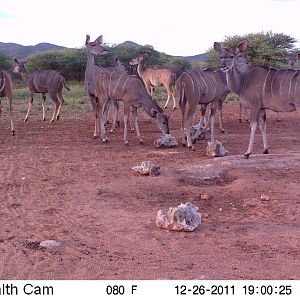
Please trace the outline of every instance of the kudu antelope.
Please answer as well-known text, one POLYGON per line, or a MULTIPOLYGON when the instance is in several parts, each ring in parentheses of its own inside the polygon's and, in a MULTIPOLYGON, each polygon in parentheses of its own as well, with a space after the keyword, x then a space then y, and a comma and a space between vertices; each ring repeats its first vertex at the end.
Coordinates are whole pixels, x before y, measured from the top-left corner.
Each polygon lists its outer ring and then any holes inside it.
MULTIPOLYGON (((13 115, 12 106, 12 83, 11 76, 8 71, 2 70, 0 76, 0 97, 7 97, 8 102, 9 106, 9 113, 11 125, 11 131, 13 136, 15 135, 15 131, 13 122, 12 113, 13 115)), ((0 100, 0 118, 2 114, 1 105, 1 98, 0 100)))
POLYGON ((248 148, 244 156, 248 159, 253 150, 253 146, 255 133, 258 123, 262 134, 264 147, 263 153, 268 154, 268 146, 266 132, 266 108, 278 112, 292 112, 300 109, 300 85, 298 82, 300 76, 299 71, 289 69, 285 70, 278 70, 267 67, 252 67, 249 61, 243 56, 247 48, 248 44, 245 40, 238 43, 235 49, 231 49, 223 47, 217 42, 214 43, 214 48, 219 54, 222 64, 222 68, 226 75, 227 82, 229 89, 240 97, 240 101, 244 101, 249 105, 250 111, 250 121, 251 133, 248 148))
MULTIPOLYGON (((103 39, 102 35, 100 36, 93 42, 90 41, 90 36, 86 34, 86 40, 85 44, 87 51, 87 61, 85 73, 85 86, 90 98, 91 103, 94 110, 95 115, 94 138, 96 138, 99 134, 99 125, 96 121, 96 105, 98 101, 95 88, 95 83, 96 79, 100 74, 104 73, 108 73, 115 69, 120 72, 123 72, 125 69, 119 60, 119 58, 115 58, 114 64, 114 68, 107 69, 95 64, 95 55, 105 55, 107 52, 103 45, 103 39)), ((116 124, 120 125, 119 118, 119 107, 117 101, 112 101, 108 98, 107 109, 112 105, 113 113, 113 124, 110 132, 114 131, 116 124)))
POLYGON ((210 118, 211 132, 211 141, 215 141, 214 132, 214 115, 217 108, 217 103, 227 95, 229 91, 226 84, 226 79, 222 72, 206 69, 204 70, 189 70, 182 73, 176 83, 177 89, 179 96, 179 104, 182 115, 182 143, 184 147, 187 141, 188 147, 194 150, 194 146, 192 145, 191 130, 196 108, 198 104, 202 104, 206 105, 211 103, 211 114, 210 118))
POLYGON ((58 71, 54 70, 36 70, 28 74, 25 68, 25 62, 22 62, 15 58, 15 63, 14 72, 20 74, 28 86, 30 91, 30 99, 28 108, 26 116, 24 122, 28 120, 29 113, 32 105, 35 93, 42 93, 42 99, 43 121, 45 121, 45 106, 46 94, 48 93, 52 99, 55 104, 53 115, 50 121, 52 123, 56 119, 58 122, 60 112, 63 105, 64 101, 62 94, 63 87, 70 90, 66 85, 65 79, 58 71))
POLYGON ((131 65, 137 65, 137 73, 142 79, 144 83, 149 94, 153 96, 153 87, 163 86, 166 88, 168 96, 164 108, 167 108, 171 96, 173 100, 173 109, 177 108, 176 107, 176 101, 173 88, 175 84, 175 74, 167 69, 162 69, 146 68, 146 60, 148 56, 147 54, 143 54, 132 60, 130 62, 131 65))
POLYGON ((163 112, 163 111, 147 92, 141 80, 133 76, 115 71, 108 73, 103 72, 98 75, 95 85, 98 99, 96 113, 97 120, 100 118, 101 141, 105 144, 108 140, 105 134, 105 128, 104 124, 105 116, 107 113, 107 99, 123 101, 124 111, 124 139, 125 145, 128 145, 127 131, 129 113, 131 107, 136 108, 131 110, 137 136, 141 143, 143 143, 140 132, 137 120, 137 108, 142 106, 147 114, 154 119, 160 130, 164 133, 169 133, 168 118, 163 112))

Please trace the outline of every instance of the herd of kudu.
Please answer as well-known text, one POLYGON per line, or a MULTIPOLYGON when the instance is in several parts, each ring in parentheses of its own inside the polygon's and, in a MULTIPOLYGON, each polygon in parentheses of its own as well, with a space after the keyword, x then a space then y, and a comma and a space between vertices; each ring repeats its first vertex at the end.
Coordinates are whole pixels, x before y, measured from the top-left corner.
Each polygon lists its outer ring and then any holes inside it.
MULTIPOLYGON (((124 142, 128 146, 128 125, 129 117, 131 118, 139 141, 143 143, 139 128, 137 110, 141 106, 145 113, 156 122, 159 129, 165 134, 169 133, 168 117, 153 98, 153 88, 157 86, 163 86, 167 89, 168 97, 164 107, 165 109, 172 97, 174 111, 176 104, 174 89, 175 85, 182 117, 182 144, 194 149, 193 143, 196 139, 190 135, 197 106, 201 105, 201 116, 200 123, 207 130, 209 123, 211 132, 211 141, 215 141, 214 132, 214 117, 216 110, 220 112, 219 116, 220 130, 224 132, 222 125, 222 104, 228 93, 233 92, 240 98, 240 112, 242 107, 249 107, 249 118, 251 131, 248 149, 244 155, 247 159, 253 151, 254 138, 257 125, 259 125, 263 139, 263 153, 268 154, 268 145, 266 133, 266 109, 277 112, 292 112, 300 109, 300 71, 294 69, 294 65, 300 56, 289 56, 289 69, 279 70, 267 67, 253 67, 244 55, 248 45, 248 41, 242 41, 233 49, 225 48, 215 41, 214 48, 219 55, 221 62, 221 70, 215 71, 208 69, 199 70, 195 69, 185 71, 176 78, 174 73, 167 69, 158 69, 146 67, 147 54, 143 54, 129 62, 133 65, 137 65, 137 72, 140 78, 127 74, 124 67, 116 56, 113 68, 104 68, 95 64, 95 56, 107 54, 101 36, 92 42, 87 34, 85 44, 87 51, 87 62, 85 74, 85 87, 93 107, 95 120, 94 137, 100 136, 102 143, 107 143, 106 126, 109 108, 112 109, 114 118, 111 131, 119 124, 119 101, 123 101, 124 117, 124 142), (205 125, 205 112, 208 104, 212 104, 209 120, 205 125)), ((53 115, 50 122, 59 119, 59 115, 64 102, 62 91, 64 87, 68 89, 64 78, 58 71, 48 70, 38 70, 28 73, 23 62, 15 58, 14 72, 20 74, 30 89, 30 99, 25 121, 27 121, 35 93, 42 93, 43 120, 45 120, 45 105, 46 93, 50 95, 55 105, 53 115)), ((0 96, 8 99, 12 134, 15 135, 15 131, 12 116, 12 80, 9 72, 2 70, 0 74, 0 96)), ((2 112, 0 106, 0 117, 2 112)))

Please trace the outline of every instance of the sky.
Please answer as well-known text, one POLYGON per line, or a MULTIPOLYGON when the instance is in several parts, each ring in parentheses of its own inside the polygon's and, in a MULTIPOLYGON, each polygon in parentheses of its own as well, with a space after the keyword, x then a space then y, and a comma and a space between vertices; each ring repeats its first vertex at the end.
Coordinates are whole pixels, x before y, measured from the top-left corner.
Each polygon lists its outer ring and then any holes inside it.
POLYGON ((90 34, 92 40, 96 39, 99 35, 103 35, 104 42, 110 45, 121 43, 128 40, 144 45, 151 45, 157 50, 171 55, 188 56, 204 53, 211 47, 215 41, 221 42, 227 36, 273 31, 273 33, 283 33, 297 39, 296 47, 300 47, 300 32, 299 28, 300 0, 172 0, 88 0, 80 1, 58 0, 0 0, 0 42, 10 42, 25 45, 34 45, 38 43, 45 42, 72 48, 80 48, 84 46, 86 34, 90 34))

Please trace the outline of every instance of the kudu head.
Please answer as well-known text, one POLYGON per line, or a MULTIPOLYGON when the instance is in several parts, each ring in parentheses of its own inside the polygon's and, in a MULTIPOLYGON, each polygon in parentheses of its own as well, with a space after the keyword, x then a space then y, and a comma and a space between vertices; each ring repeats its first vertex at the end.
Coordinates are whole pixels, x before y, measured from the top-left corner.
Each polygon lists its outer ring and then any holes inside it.
POLYGON ((135 58, 130 61, 130 65, 136 65, 140 64, 144 66, 145 64, 146 59, 148 58, 148 54, 146 53, 144 54, 142 54, 135 58))
POLYGON ((13 71, 15 73, 20 74, 24 74, 24 73, 26 74, 27 72, 25 68, 26 61, 25 63, 25 61, 21 61, 16 58, 14 59, 15 65, 13 71))
POLYGON ((288 68, 290 69, 294 69, 295 67, 295 63, 296 65, 297 60, 300 60, 300 53, 296 54, 293 54, 286 57, 286 58, 288 62, 288 68))
POLYGON ((107 51, 103 46, 103 39, 102 35, 100 36, 93 42, 90 41, 90 37, 87 33, 86 38, 86 40, 85 45, 89 54, 94 55, 92 56, 99 55, 103 55, 107 53, 107 51))
POLYGON ((156 108, 152 108, 151 111, 151 116, 155 121, 160 130, 165 134, 169 134, 169 115, 168 117, 165 113, 164 115, 163 109, 156 105, 156 108))
POLYGON ((248 71, 250 66, 250 62, 244 57, 244 53, 246 50, 248 46, 248 42, 245 40, 239 43, 235 48, 236 49, 231 49, 224 47, 222 47, 219 43, 215 42, 214 47, 215 51, 219 54, 221 62, 221 70, 226 72, 234 68, 235 67, 240 73, 244 73, 248 71))

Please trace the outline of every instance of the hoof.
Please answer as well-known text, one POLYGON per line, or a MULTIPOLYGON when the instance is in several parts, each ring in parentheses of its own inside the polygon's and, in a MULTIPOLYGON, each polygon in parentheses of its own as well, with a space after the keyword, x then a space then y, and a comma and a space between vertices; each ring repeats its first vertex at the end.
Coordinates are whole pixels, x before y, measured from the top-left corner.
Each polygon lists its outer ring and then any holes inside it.
POLYGON ((225 130, 223 129, 220 130, 222 134, 225 134, 225 130))
POLYGON ((167 106, 164 106, 164 109, 167 109, 167 106))
POLYGON ((107 144, 108 143, 108 139, 102 139, 101 143, 103 144, 107 144))
POLYGON ((50 123, 54 123, 54 120, 50 120, 50 123))
POLYGON ((46 120, 44 117, 43 119, 44 123, 46 120))
POLYGON ((124 144, 126 148, 129 147, 129 142, 125 142, 125 144, 124 144))
POLYGON ((113 132, 114 134, 114 129, 112 129, 108 132, 112 134, 113 132))
POLYGON ((182 147, 186 147, 186 144, 182 143, 182 147))
POLYGON ((173 111, 176 110, 177 107, 175 107, 177 106, 173 107, 172 111, 173 109, 173 111))
POLYGON ((267 149, 263 151, 263 154, 268 154, 268 152, 269 154, 268 149, 267 149))
POLYGON ((28 118, 26 118, 25 117, 24 122, 27 122, 28 118))
POLYGON ((238 119, 240 123, 242 123, 242 119, 240 118, 238 119))
POLYGON ((143 140, 140 140, 139 144, 141 145, 145 145, 144 144, 143 140))
POLYGON ((135 131, 135 129, 131 128, 133 129, 129 129, 131 130, 129 131, 134 133, 135 131))
POLYGON ((244 156, 245 159, 248 159, 250 155, 250 153, 248 154, 249 153, 245 153, 244 156))
POLYGON ((59 121, 59 114, 56 118, 56 121, 59 121))
POLYGON ((97 139, 98 137, 98 135, 93 135, 93 139, 97 139))
POLYGON ((119 127, 120 129, 121 125, 120 127, 120 121, 117 121, 116 123, 118 128, 119 127))
POLYGON ((15 130, 12 130, 12 135, 15 136, 15 130))
POLYGON ((188 146, 189 149, 191 149, 191 151, 195 151, 195 147, 193 146, 188 146))

